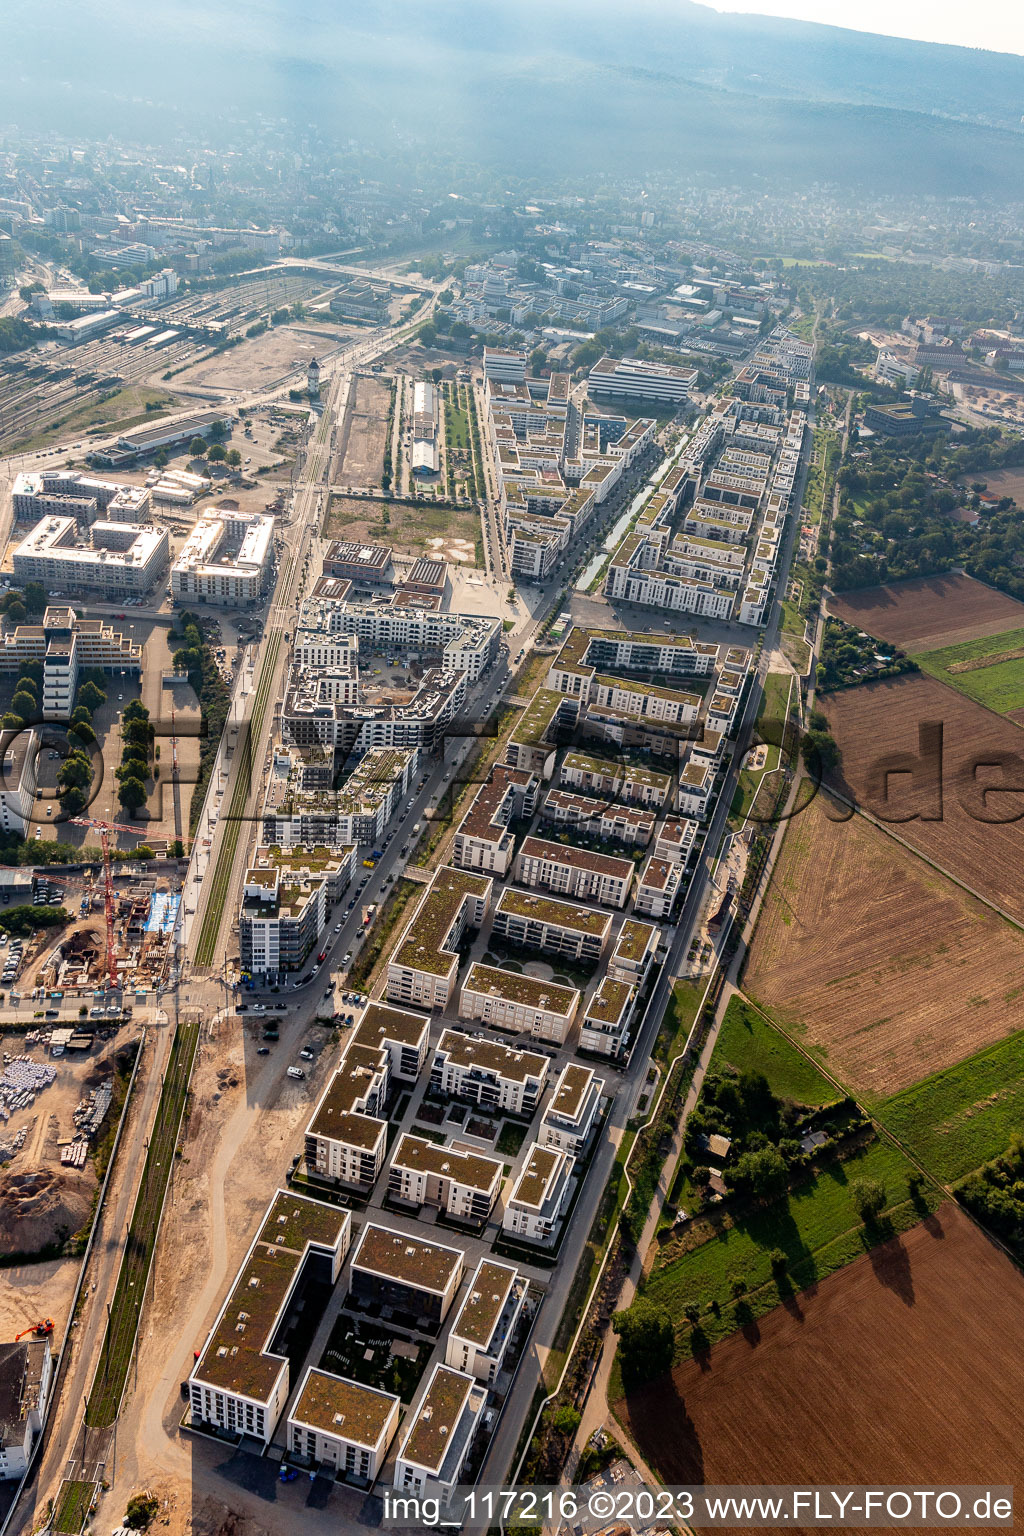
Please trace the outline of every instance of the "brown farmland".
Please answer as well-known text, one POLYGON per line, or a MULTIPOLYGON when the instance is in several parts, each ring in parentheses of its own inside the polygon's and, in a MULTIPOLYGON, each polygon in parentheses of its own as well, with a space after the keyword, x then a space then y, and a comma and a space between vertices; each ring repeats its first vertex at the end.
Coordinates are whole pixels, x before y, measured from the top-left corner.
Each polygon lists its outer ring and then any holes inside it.
POLYGON ((952 574, 936 577, 916 579, 829 596, 828 612, 856 627, 913 653, 949 646, 1024 625, 1024 604, 963 574, 952 574))
POLYGON ((614 1405, 649 1464, 669 1484, 901 1484, 935 1488, 959 1484, 1019 1484, 1024 1473, 1024 1441, 1019 1432, 1019 1373, 1008 1367, 1007 1339, 1020 1338, 1024 1329, 1024 1276, 949 1202, 934 1216, 779 1307, 756 1325, 614 1405))
POLYGON ((750 995, 782 1020, 803 1026, 807 1044, 823 1048, 836 1075, 856 1092, 885 1097, 989 1045, 1020 1027, 1020 999, 1024 994, 1024 936, 863 819, 839 820, 844 810, 821 795, 789 827, 752 944, 744 982, 750 995))
POLYGON ((837 692, 821 702, 844 757, 836 786, 930 859, 1018 921, 1024 921, 1024 745, 1019 727, 926 675, 912 674, 837 692))

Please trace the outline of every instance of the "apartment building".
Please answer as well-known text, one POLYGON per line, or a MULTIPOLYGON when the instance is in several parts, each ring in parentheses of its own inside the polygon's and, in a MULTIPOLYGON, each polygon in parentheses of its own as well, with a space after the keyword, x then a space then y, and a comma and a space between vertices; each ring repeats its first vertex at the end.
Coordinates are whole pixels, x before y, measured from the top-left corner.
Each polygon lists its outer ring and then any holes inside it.
POLYGON ((495 380, 501 382, 515 383, 524 382, 526 378, 527 355, 525 351, 505 350, 485 347, 483 355, 484 376, 486 380, 495 380))
POLYGON ((556 1239, 571 1196, 574 1159, 562 1149, 534 1142, 529 1148, 521 1171, 506 1201, 503 1216, 503 1230, 523 1241, 551 1246, 556 1239))
POLYGON ((449 1503, 460 1481, 487 1402, 487 1391, 473 1378, 438 1361, 413 1414, 396 1460, 394 1486, 397 1492, 420 1498, 437 1498, 442 1508, 449 1503))
POLYGON ((242 512, 222 507, 204 515, 195 525, 171 567, 170 582, 172 599, 177 603, 204 603, 236 607, 257 602, 266 588, 274 558, 274 521, 273 516, 242 512))
POLYGON ((306 1169, 316 1179, 368 1193, 382 1170, 386 1154, 387 1138, 386 1112, 390 1087, 390 1053, 382 1046, 364 1045, 350 1037, 344 1056, 320 1098, 305 1132, 304 1153, 306 1169))
POLYGON ((239 949, 241 968, 249 977, 279 981, 286 972, 302 968, 327 925, 328 912, 351 882, 355 867, 355 847, 351 845, 339 849, 259 847, 245 877, 239 920, 239 949))
POLYGON ((501 892, 493 913, 492 934, 508 943, 530 951, 563 955, 574 960, 595 963, 599 960, 611 933, 613 919, 610 913, 509 886, 501 892))
POLYGON ((0 636, 0 674, 18 677, 27 662, 40 662, 44 668, 39 712, 44 720, 69 722, 82 669, 99 668, 107 672, 137 677, 142 670, 143 648, 100 619, 82 619, 72 606, 51 603, 45 610, 41 624, 23 624, 0 636))
POLYGON ((490 1025, 519 1033, 527 1033, 537 1039, 556 1044, 563 1043, 579 1008, 580 994, 576 989, 523 974, 510 972, 476 962, 470 968, 459 998, 459 1016, 471 1020, 479 1019, 490 1025))
POLYGON ((443 1321, 457 1293, 464 1269, 464 1257, 461 1251, 435 1242, 430 1242, 369 1222, 364 1227, 353 1255, 350 1270, 350 1299, 363 1308, 376 1305, 384 1318, 397 1311, 435 1324, 443 1321))
POLYGON ((401 1414, 401 1401, 398 1396, 310 1366, 307 1370, 287 1421, 287 1444, 290 1455, 359 1487, 369 1487, 378 1476, 398 1430, 401 1414))
POLYGON ((669 919, 679 897, 685 889, 688 882, 683 866, 663 860, 651 855, 643 866, 638 880, 634 906, 637 913, 659 920, 669 919))
POLYGON ((419 748, 374 748, 364 754, 338 789, 334 788, 334 752, 322 747, 280 749, 275 754, 265 794, 262 816, 263 841, 288 850, 298 844, 306 846, 377 846, 398 808, 407 804, 410 788, 420 768, 419 748))
POLYGON ((458 948, 465 933, 481 926, 489 909, 493 882, 489 877, 445 867, 437 870, 415 913, 389 959, 387 973, 387 997, 390 1002, 415 1005, 430 1010, 444 1010, 454 992, 459 964, 458 948))
POLYGON ((290 1367, 284 1337, 291 1307, 306 1276, 335 1284, 350 1243, 351 1213, 299 1195, 278 1190, 241 1265, 233 1285, 189 1377, 189 1398, 192 1424, 235 1438, 248 1437, 270 1443, 289 1396, 290 1367))
POLYGON ((555 893, 583 900, 593 900, 602 905, 620 908, 625 906, 629 898, 634 870, 633 862, 533 837, 526 837, 516 859, 516 880, 529 887, 541 887, 555 893))
POLYGON ((559 1149, 576 1158, 582 1155, 598 1117, 602 1095, 605 1085, 604 1080, 596 1076, 592 1069, 574 1062, 566 1065, 559 1076, 541 1122, 538 1138, 541 1145, 559 1149))
POLYGON ((429 1020, 420 1014, 402 1010, 374 1001, 366 1006, 350 1037, 352 1043, 368 1049, 384 1050, 388 1055, 391 1078, 410 1085, 416 1081, 425 1063, 429 1044, 429 1020))
POLYGON ((662 935, 657 926, 628 918, 622 925, 609 958, 607 974, 611 979, 641 987, 656 959, 662 935))
POLYGON ((535 773, 496 764, 492 769, 488 780, 478 792, 455 834, 451 861, 454 868, 485 872, 502 878, 508 873, 515 851, 515 837, 508 829, 510 822, 532 816, 540 783, 535 773))
POLYGON ((472 1223, 484 1223, 488 1218, 500 1191, 503 1173, 503 1162, 457 1146, 442 1146, 415 1135, 403 1134, 390 1162, 388 1192, 390 1199, 418 1207, 426 1205, 442 1211, 449 1217, 472 1223))
POLYGON ((707 815, 715 780, 715 767, 711 762, 705 761, 694 752, 681 771, 677 786, 677 808, 684 817, 700 822, 707 815))
POLYGON ((456 1314, 446 1342, 445 1363, 453 1369, 470 1375, 489 1389, 495 1387, 527 1295, 527 1281, 514 1266, 484 1257, 471 1278, 468 1292, 456 1314))
POLYGON ((685 817, 669 817, 658 824, 653 852, 656 857, 675 864, 685 865, 694 851, 699 828, 696 820, 685 817))
POLYGON ((37 780, 37 762, 41 748, 41 737, 36 730, 7 729, 0 732, 0 758, 3 766, 0 781, 0 831, 24 837, 30 829, 34 811, 37 780))
POLYGON ((719 645, 698 641, 687 635, 656 635, 576 627, 569 634, 549 667, 546 686, 560 693, 586 699, 591 678, 600 673, 664 674, 678 678, 710 676, 717 668, 719 645))
POLYGON ((45 1338, 1 1343, 0 1349, 0 1482, 18 1482, 27 1471, 35 1441, 43 1428, 53 1379, 53 1361, 50 1340, 45 1338))
POLYGON ((323 559, 322 570, 324 576, 373 585, 388 585, 393 577, 393 550, 389 547, 371 543, 334 540, 328 546, 323 559))
POLYGON ((576 725, 579 715, 578 703, 551 689, 540 689, 534 693, 528 706, 523 710, 510 735, 505 760, 508 765, 521 771, 530 772, 544 779, 550 778, 554 770, 556 749, 559 739, 576 725))
POLYGON ((585 1007, 580 1029, 580 1049, 613 1059, 620 1059, 625 1056, 629 1040, 629 1031, 637 999, 637 987, 606 974, 599 986, 585 1007))
POLYGON ((436 1048, 431 1068, 431 1087, 447 1096, 469 1099, 484 1110, 531 1116, 538 1105, 549 1071, 549 1057, 513 1048, 501 1042, 454 1030, 445 1029, 436 1048))
POLYGON ((628 847, 645 847, 654 834, 656 819, 655 812, 630 805, 574 794, 564 790, 551 789, 542 804, 541 819, 544 827, 569 829, 580 834, 618 842, 628 847))
POLYGON ((31 529, 13 553, 13 571, 17 583, 38 582, 47 588, 86 594, 95 593, 121 599, 146 594, 167 568, 169 548, 167 528, 154 525, 104 521, 94 521, 84 536, 79 536, 76 518, 67 516, 45 516, 31 529))

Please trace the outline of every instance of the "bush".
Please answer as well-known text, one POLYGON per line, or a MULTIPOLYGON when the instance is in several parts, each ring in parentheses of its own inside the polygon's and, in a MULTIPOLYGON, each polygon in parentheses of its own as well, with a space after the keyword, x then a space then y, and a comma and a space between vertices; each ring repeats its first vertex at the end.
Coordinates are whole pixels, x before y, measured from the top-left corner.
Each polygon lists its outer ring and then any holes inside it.
POLYGON ((648 1380, 667 1371, 671 1367, 674 1350, 674 1332, 672 1320, 668 1312, 641 1296, 627 1310, 614 1313, 612 1320, 613 1330, 620 1339, 623 1375, 634 1380, 648 1380))
POLYGON ((155 1496, 150 1493, 134 1494, 129 1500, 124 1517, 124 1525, 129 1528, 137 1530, 142 1530, 146 1529, 159 1512, 159 1502, 155 1496))

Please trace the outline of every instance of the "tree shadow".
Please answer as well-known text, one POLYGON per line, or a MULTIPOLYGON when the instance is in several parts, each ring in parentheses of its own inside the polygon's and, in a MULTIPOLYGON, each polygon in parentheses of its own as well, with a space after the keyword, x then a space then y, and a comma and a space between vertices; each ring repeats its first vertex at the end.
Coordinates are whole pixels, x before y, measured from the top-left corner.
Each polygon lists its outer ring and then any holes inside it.
POLYGON ((626 1403, 631 1431, 646 1460, 663 1472, 667 1484, 702 1484, 705 1478, 705 1460, 699 1433, 687 1410, 675 1373, 669 1373, 650 1384, 626 1393, 626 1403))
POLYGON ((869 1257, 876 1279, 884 1286, 889 1289, 908 1307, 915 1305, 916 1297, 910 1258, 901 1237, 892 1233, 891 1223, 885 1221, 877 1224, 875 1230, 884 1232, 887 1227, 891 1235, 885 1241, 869 1249, 869 1257))

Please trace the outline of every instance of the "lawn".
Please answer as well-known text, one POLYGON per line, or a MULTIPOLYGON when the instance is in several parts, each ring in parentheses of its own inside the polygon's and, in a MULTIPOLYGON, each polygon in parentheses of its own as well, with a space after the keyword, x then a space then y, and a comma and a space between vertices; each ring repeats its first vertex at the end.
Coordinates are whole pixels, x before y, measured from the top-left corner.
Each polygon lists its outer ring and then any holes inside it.
POLYGON ((375 1388, 397 1394, 406 1405, 411 1401, 433 1349, 432 1343, 426 1339, 418 1343, 415 1359, 391 1352, 394 1342, 406 1343, 404 1336, 393 1338, 387 1326, 373 1321, 354 1321, 343 1313, 336 1320, 319 1364, 319 1368, 375 1388))
POLYGON ((940 649, 914 655, 914 659, 923 671, 954 688, 975 701, 1001 714, 1024 707, 1024 629, 1017 628, 940 649), (1003 660, 961 671, 949 671, 959 663, 978 661, 991 656, 1004 656, 1003 660))
MULTIPOLYGON (((741 820, 748 814, 765 775, 777 769, 780 761, 780 748, 776 741, 778 731, 769 731, 773 740, 767 744, 764 766, 758 769, 745 768, 741 770, 730 811, 733 818, 741 820)), ((756 723, 759 728, 769 722, 783 723, 787 721, 792 679, 788 674, 769 673, 765 679, 764 692, 756 723)))
MULTIPOLYGON (((712 1232, 697 1246, 681 1253, 676 1242, 665 1247, 645 1287, 645 1296, 668 1311, 681 1333, 682 1355, 689 1353, 689 1325, 682 1321, 686 1305, 697 1304, 701 1309, 699 1345, 716 1342, 777 1306, 782 1295, 805 1288, 856 1259, 878 1243, 909 1229, 940 1202, 938 1191, 923 1192, 914 1203, 907 1188, 912 1165, 890 1144, 877 1140, 844 1161, 831 1164, 809 1182, 790 1193, 788 1200, 752 1212, 731 1226, 712 1232), (875 1228, 866 1230, 855 1210, 849 1189, 854 1179, 878 1179, 886 1188, 887 1206, 875 1228), (770 1255, 777 1248, 787 1256, 787 1271, 780 1285, 773 1276, 770 1255), (738 1306, 732 1290, 737 1281, 746 1287, 738 1306)), ((687 1236, 691 1241, 700 1229, 696 1225, 687 1236)))
POLYGON ((64 1480, 59 1491, 57 1506, 52 1525, 52 1530, 65 1536, 76 1536, 82 1529, 88 1516, 97 1489, 94 1483, 82 1480, 64 1480))
POLYGON ((681 1051, 691 1030, 705 988, 703 983, 675 981, 652 1052, 652 1060, 665 1065, 681 1051))
POLYGON ((719 1034, 711 1064, 713 1072, 728 1064, 739 1072, 757 1071, 763 1074, 776 1095, 812 1108, 831 1102, 840 1096, 838 1091, 806 1057, 741 997, 734 996, 729 1003, 719 1034))
POLYGON ((910 1148, 932 1175, 948 1183, 963 1177, 1006 1149, 1012 1135, 1019 1132, 1024 1124, 1024 1031, 920 1082, 883 1103, 876 1113, 878 1120, 910 1148))
POLYGON ((495 1145, 495 1150, 499 1155, 514 1156, 518 1155, 526 1135, 527 1127, 512 1121, 505 1120, 495 1145))

